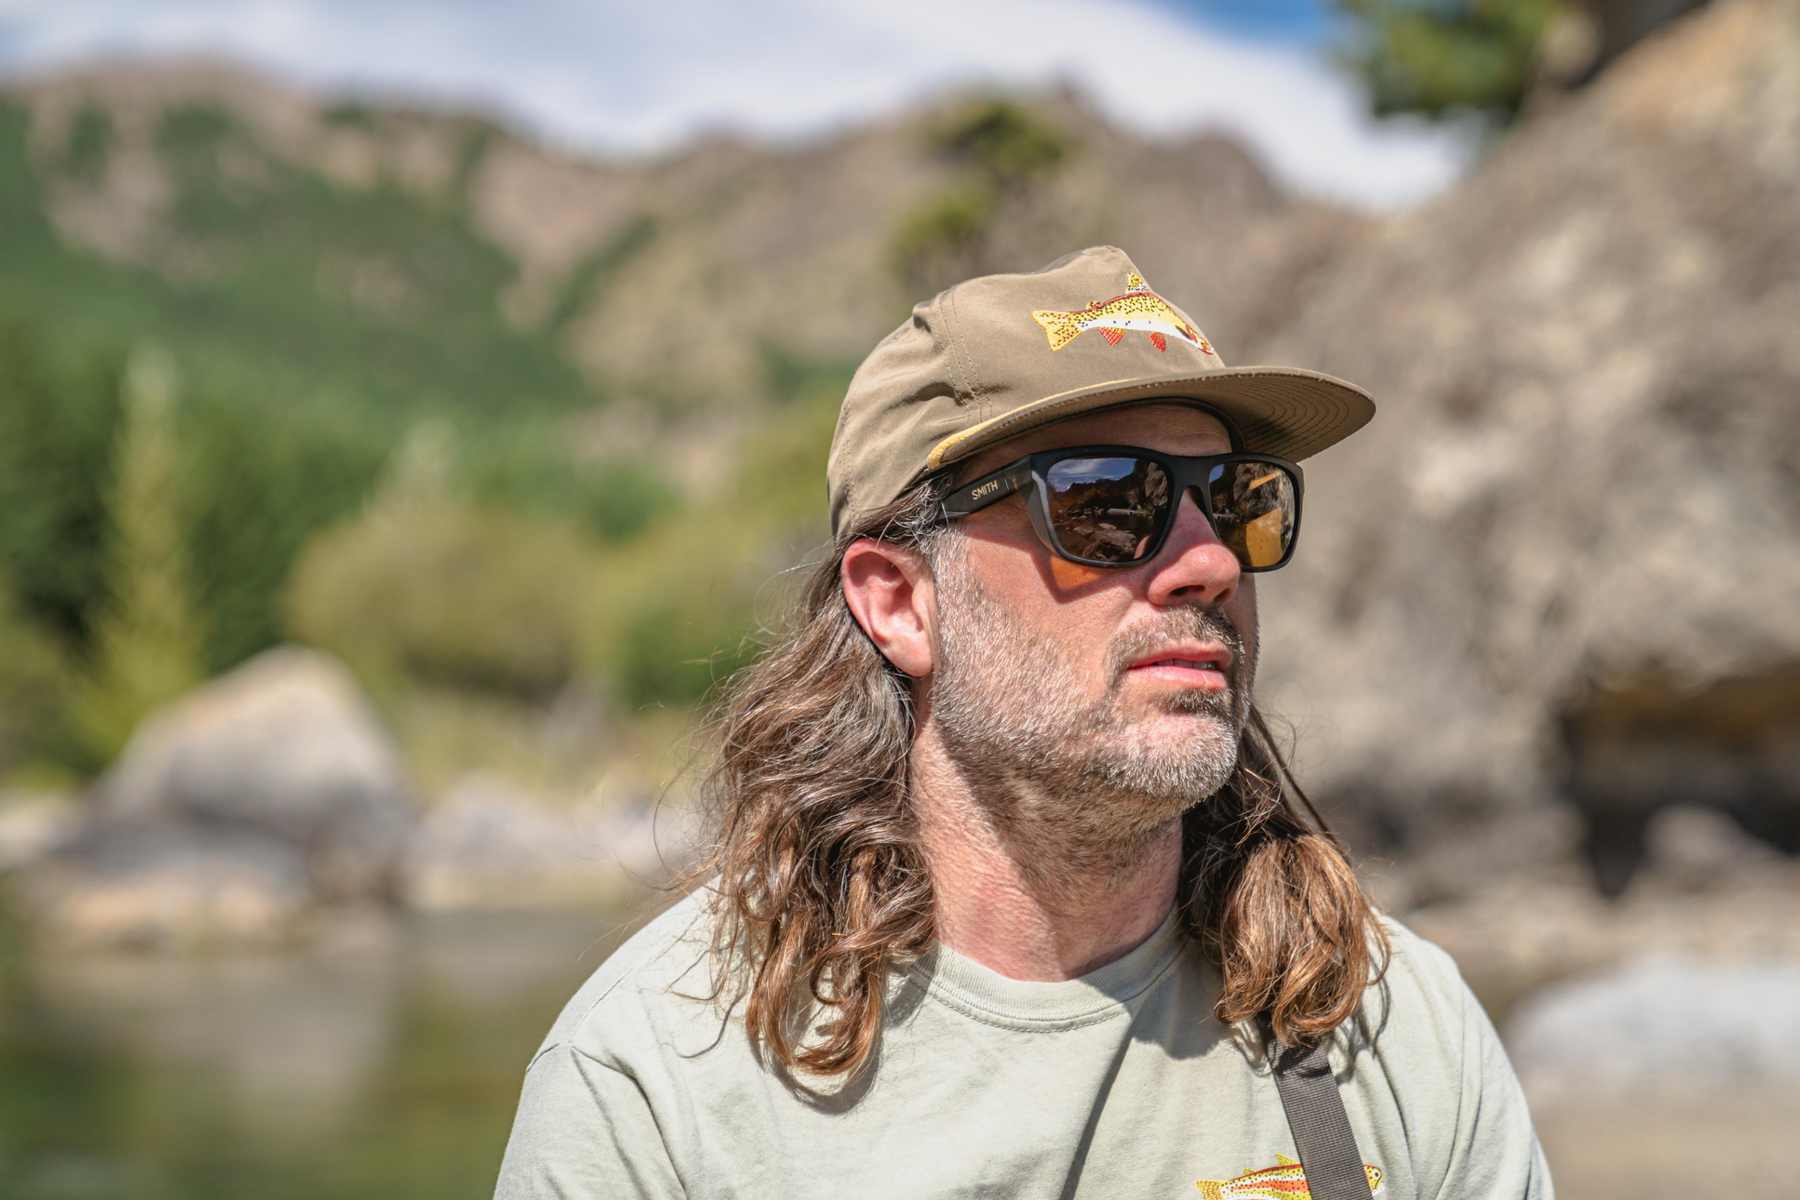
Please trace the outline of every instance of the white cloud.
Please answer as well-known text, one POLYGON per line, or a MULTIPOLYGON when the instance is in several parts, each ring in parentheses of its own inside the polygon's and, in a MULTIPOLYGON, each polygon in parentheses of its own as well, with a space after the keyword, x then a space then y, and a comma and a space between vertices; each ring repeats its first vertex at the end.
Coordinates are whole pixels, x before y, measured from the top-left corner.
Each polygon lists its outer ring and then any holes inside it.
POLYGON ((1028 87, 1066 80, 1091 95, 1113 118, 1150 135, 1172 136, 1211 126, 1241 133, 1284 180, 1320 194, 1378 207, 1414 202, 1446 187, 1468 162, 1468 144, 1449 131, 1379 125, 1367 117, 1355 88, 1306 50, 1232 41, 1141 0, 708 0, 539 0, 506 4, 474 0, 0 0, 0 65, 29 69, 99 54, 207 51, 245 57, 315 84, 493 105, 562 141, 604 150, 659 150, 707 128, 729 127, 764 136, 799 136, 878 115, 945 86, 987 82, 1028 87))

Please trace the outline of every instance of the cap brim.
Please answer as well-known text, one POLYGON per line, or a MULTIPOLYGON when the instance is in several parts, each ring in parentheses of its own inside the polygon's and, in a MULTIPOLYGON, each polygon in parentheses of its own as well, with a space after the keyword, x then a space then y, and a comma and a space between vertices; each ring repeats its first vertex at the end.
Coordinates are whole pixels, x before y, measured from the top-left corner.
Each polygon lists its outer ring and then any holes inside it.
POLYGON ((1216 409, 1235 423, 1247 450, 1298 460, 1319 452, 1366 425, 1376 412, 1372 398, 1360 388, 1325 374, 1299 368, 1254 366, 1214 371, 1187 377, 1167 377, 1115 381, 1050 396, 1026 404, 945 438, 930 453, 925 471, 935 471, 1030 430, 1072 416, 1116 406, 1164 399, 1197 401, 1216 409))

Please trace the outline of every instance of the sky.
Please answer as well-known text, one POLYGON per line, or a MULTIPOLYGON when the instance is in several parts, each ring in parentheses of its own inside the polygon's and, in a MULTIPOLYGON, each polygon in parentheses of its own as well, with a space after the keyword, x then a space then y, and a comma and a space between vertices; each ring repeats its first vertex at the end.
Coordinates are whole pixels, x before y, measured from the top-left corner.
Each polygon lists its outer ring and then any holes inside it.
POLYGON ((1240 135, 1280 180, 1307 192, 1372 208, 1405 207, 1444 190, 1469 163, 1473 145, 1462 131, 1371 119, 1356 83, 1332 65, 1328 51, 1340 29, 1325 0, 473 0, 0 0, 0 72, 14 76, 96 57, 202 53, 239 59, 328 91, 488 109, 559 145, 601 153, 655 153, 702 134, 728 131, 781 140, 808 138, 889 113, 948 87, 1036 88, 1072 84, 1117 122, 1148 137, 1173 138, 1219 129, 1240 135))

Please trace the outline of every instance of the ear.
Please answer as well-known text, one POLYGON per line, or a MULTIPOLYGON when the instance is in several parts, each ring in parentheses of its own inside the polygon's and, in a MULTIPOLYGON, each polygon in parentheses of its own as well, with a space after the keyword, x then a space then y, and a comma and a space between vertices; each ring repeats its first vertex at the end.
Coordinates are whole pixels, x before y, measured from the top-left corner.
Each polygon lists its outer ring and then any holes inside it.
POLYGON ((912 549, 869 539, 856 540, 845 552, 840 572, 844 596, 853 616, 887 660, 910 676, 923 677, 934 669, 933 635, 936 616, 935 582, 922 555, 912 549))

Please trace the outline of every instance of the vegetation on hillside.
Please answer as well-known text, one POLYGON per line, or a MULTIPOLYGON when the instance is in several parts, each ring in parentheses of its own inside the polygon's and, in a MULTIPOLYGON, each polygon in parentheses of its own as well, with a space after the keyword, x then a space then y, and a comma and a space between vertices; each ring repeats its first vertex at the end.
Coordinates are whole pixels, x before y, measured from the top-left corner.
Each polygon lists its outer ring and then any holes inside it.
POLYGON ((1530 87, 1541 39, 1560 6, 1559 0, 1338 0, 1339 7, 1355 19, 1357 31, 1350 57, 1369 85, 1376 114, 1419 113, 1432 117, 1474 111, 1507 123, 1516 115, 1530 87))
POLYGON ((260 397, 285 407, 345 407, 394 419, 442 409, 502 422, 526 411, 567 411, 593 401, 593 393, 548 337, 515 330, 494 300, 515 270, 504 254, 473 231, 455 194, 434 201, 386 182, 361 190, 341 187, 270 152, 228 113, 214 106, 177 106, 161 114, 153 147, 172 189, 164 219, 136 249, 137 263, 109 261, 69 246, 47 215, 52 192, 79 195, 105 174, 115 141, 109 115, 91 107, 72 121, 62 153, 33 152, 27 111, 18 103, 0 102, 0 311, 30 314, 58 345, 129 344, 147 335, 172 348, 196 388, 260 397))
POLYGON ((928 133, 928 146, 933 154, 956 170, 956 180, 909 215, 895 233, 891 253, 897 275, 913 294, 930 295, 959 280, 1000 270, 1019 269, 1026 264, 1006 261, 1003 231, 1028 219, 1036 192, 1074 150, 1070 139, 1024 107, 1003 99, 986 97, 956 109, 928 133))
MULTIPOLYGON (((640 220, 571 272, 558 310, 534 332, 515 327, 498 302, 517 266, 475 230, 462 199, 483 140, 472 135, 457 174, 439 197, 387 183, 349 189, 280 157, 219 106, 175 105, 158 118, 153 150, 172 187, 161 222, 130 255, 98 255, 57 230, 49 214, 72 190, 99 188, 120 149, 112 117, 93 105, 76 114, 61 145, 34 144, 23 104, 0 101, 0 404, 0 786, 21 770, 87 773, 104 766, 154 704, 288 637, 342 652, 390 705, 405 706, 424 689, 488 697, 527 713, 571 686, 603 690, 622 709, 691 705, 741 653, 761 583, 800 550, 784 523, 792 463, 783 463, 769 489, 735 477, 704 495, 686 496, 659 456, 613 450, 578 436, 572 421, 608 403, 555 342, 557 327, 655 232, 640 220)), ((775 432, 801 426, 822 459, 816 367, 772 353, 767 387, 775 432)))
POLYGON ((1706 0, 1336 0, 1336 5, 1351 21, 1345 56, 1367 82, 1376 115, 1419 114, 1433 118, 1475 113, 1502 127, 1513 122, 1536 89, 1575 86, 1587 81, 1625 50, 1660 27, 1703 4, 1706 0))

